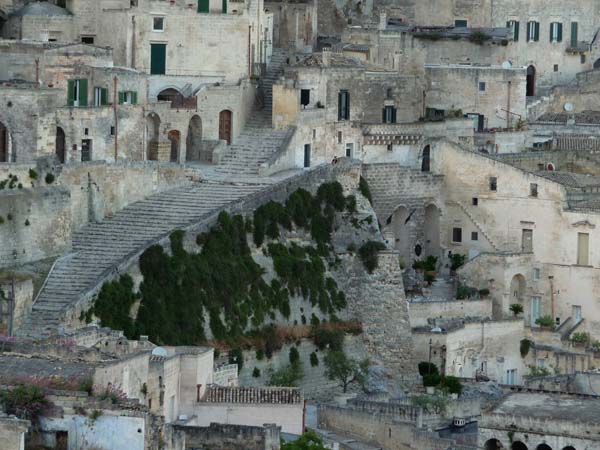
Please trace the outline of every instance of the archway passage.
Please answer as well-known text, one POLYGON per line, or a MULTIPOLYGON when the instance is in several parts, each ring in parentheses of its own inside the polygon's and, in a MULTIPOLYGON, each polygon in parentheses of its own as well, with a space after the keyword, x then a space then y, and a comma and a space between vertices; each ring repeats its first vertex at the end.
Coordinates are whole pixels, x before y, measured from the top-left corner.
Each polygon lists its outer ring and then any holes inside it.
POLYGON ((194 115, 191 119, 189 123, 186 140, 186 161, 196 161, 201 160, 202 140, 202 123, 201 119, 198 115, 194 115))
POLYGON ((232 112, 229 110, 222 110, 219 115, 219 140, 226 140, 227 144, 231 144, 232 132, 232 112))
POLYGON ((430 156, 431 150, 430 145, 428 145, 423 149, 422 162, 421 171, 424 172, 429 172, 430 170, 430 162, 431 154, 430 156))
POLYGON ((526 96, 534 96, 535 94, 536 68, 532 65, 527 68, 526 83, 526 96))
POLYGON ((167 88, 160 92, 157 97, 157 101, 167 101, 171 102, 171 108, 177 108, 183 106, 183 95, 177 90, 173 88, 167 88))
POLYGON ((158 146, 159 140, 160 118, 156 113, 152 113, 147 116, 146 121, 146 131, 147 147, 146 156, 148 160, 158 160, 158 146))
POLYGON ((7 127, 0 121, 0 162, 9 162, 9 132, 7 127))
POLYGON ((515 443, 514 441, 511 447, 511 450, 528 450, 528 448, 524 443, 520 441, 516 441, 515 443))
POLYGON ((64 131, 61 127, 57 127, 56 131, 55 150, 56 155, 60 163, 65 163, 66 158, 65 135, 64 131))
POLYGON ((545 444, 541 444, 536 447, 536 450, 553 450, 549 445, 545 444))
POLYGON ((503 447, 500 441, 496 439, 491 439, 486 442, 484 446, 484 450, 499 450, 503 448, 503 447))
POLYGON ((171 162, 177 162, 179 158, 180 140, 180 132, 177 130, 172 130, 168 132, 168 138, 171 144, 170 159, 171 162))
POLYGON ((600 58, 598 59, 594 62, 593 67, 595 69, 599 69, 600 67, 600 58))
POLYGON ((521 303, 525 300, 526 284, 526 279, 522 274, 518 274, 512 277, 510 289, 512 301, 516 303, 521 303))
POLYGON ((576 450, 575 447, 571 446, 566 446, 568 447, 565 447, 561 450, 576 450))
POLYGON ((431 204, 426 207, 425 212, 424 234, 425 242, 425 256, 434 256, 438 257, 440 252, 440 210, 435 205, 431 204))

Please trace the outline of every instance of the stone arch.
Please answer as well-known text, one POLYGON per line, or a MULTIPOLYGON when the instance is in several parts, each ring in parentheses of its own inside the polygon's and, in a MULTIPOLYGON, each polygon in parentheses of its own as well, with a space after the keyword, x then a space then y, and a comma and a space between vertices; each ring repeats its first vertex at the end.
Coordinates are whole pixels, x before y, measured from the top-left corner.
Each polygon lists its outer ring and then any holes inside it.
POLYGON ((595 69, 600 69, 600 58, 598 59, 594 62, 593 67, 595 69))
POLYGON ((167 135, 168 139, 170 143, 170 162, 178 162, 179 160, 180 147, 181 135, 180 131, 176 130, 170 130, 167 135))
POLYGON ((440 251, 440 217, 441 213, 439 208, 434 204, 430 204, 425 208, 424 223, 425 255, 428 256, 434 256, 439 257, 440 251))
POLYGON ((396 208, 391 217, 391 226, 394 238, 394 248, 398 250, 401 256, 407 264, 414 258, 411 246, 413 241, 410 236, 409 222, 412 214, 410 213, 409 209, 404 206, 400 206, 396 208))
POLYGON ((431 147, 430 145, 426 145, 423 150, 421 162, 421 171, 424 172, 429 172, 431 168, 431 147))
POLYGON ((523 304, 525 298, 526 288, 527 286, 525 277, 521 274, 517 274, 512 277, 510 287, 511 302, 523 304))
POLYGON ((9 128, 0 121, 0 162, 15 162, 16 158, 15 157, 13 145, 12 138, 9 128))
POLYGON ((553 450, 550 446, 544 443, 540 444, 536 447, 536 450, 553 450))
POLYGON ((233 114, 231 110, 226 109, 219 112, 219 140, 226 140, 227 144, 231 144, 232 139, 233 119, 233 114))
POLYGON ((160 126, 161 122, 160 118, 157 113, 151 112, 146 118, 146 156, 147 160, 158 160, 158 146, 159 142, 160 126))
POLYGON ((563 450, 576 450, 575 447, 571 446, 567 446, 562 449, 563 450))
POLYGON ((199 115, 194 115, 190 120, 188 127, 187 135, 186 140, 186 161, 196 161, 201 159, 202 143, 202 121, 199 115))
POLYGON ((180 107, 183 103, 183 94, 177 89, 173 87, 169 87, 160 91, 157 96, 157 101, 167 101, 171 102, 171 107, 180 107))
POLYGON ((499 450, 503 448, 503 447, 500 441, 496 439, 489 439, 484 445, 484 450, 499 450))
POLYGON ((517 441, 512 443, 511 450, 528 450, 528 448, 524 443, 520 441, 517 441))
POLYGON ((531 65, 527 67, 526 84, 526 96, 535 96, 535 92, 536 88, 535 89, 536 79, 536 68, 532 65, 531 65))
POLYGON ((66 163, 66 139, 64 130, 60 127, 57 127, 56 130, 55 149, 55 153, 60 163, 66 163))

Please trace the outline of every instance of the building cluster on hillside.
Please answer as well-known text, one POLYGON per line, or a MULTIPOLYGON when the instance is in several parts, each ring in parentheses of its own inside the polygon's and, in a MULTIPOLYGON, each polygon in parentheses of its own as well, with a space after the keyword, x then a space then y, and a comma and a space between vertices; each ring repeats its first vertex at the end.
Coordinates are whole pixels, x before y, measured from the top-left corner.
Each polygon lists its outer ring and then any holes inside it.
MULTIPOLYGON (((280 449, 280 440, 316 427, 331 448, 353 448, 351 440, 389 450, 471 449, 584 450, 599 447, 600 287, 600 77, 600 2, 593 0, 296 0, 0 0, 0 450, 29 449, 96 450, 280 449), (175 230, 200 234, 182 239, 182 250, 202 245, 209 228, 226 223, 219 212, 249 216, 262 205, 275 217, 273 202, 285 202, 296 188, 316 193, 320 183, 338 181, 355 205, 342 214, 354 227, 350 233, 328 208, 335 259, 328 261, 327 293, 337 281, 345 295, 338 312, 319 313, 326 287, 280 286, 289 304, 254 321, 243 344, 217 342, 220 309, 204 311, 206 347, 175 345, 104 327, 94 303, 101 293, 123 294, 110 283, 128 276, 135 292, 126 315, 130 323, 149 310, 144 305, 145 270, 164 254, 144 259, 145 252, 160 247, 177 258, 175 230), (355 357, 370 356, 372 365, 361 395, 342 393, 323 366, 335 347, 310 343, 326 316, 335 324, 360 322, 361 334, 342 338, 355 357), (311 359, 297 387, 264 386, 267 369, 287 365, 287 354, 252 349, 257 329, 267 324, 294 330, 283 348, 311 359), (40 386, 47 402, 43 415, 24 414, 6 399, 22 385, 40 386), (355 247, 377 240, 379 259, 366 273, 354 260, 370 258, 355 247), (447 379, 463 383, 448 396, 447 379)), ((266 286, 275 286, 275 248, 255 242, 248 247, 263 269, 266 286)), ((264 226, 268 239, 279 237, 277 219, 245 223, 250 236, 264 226)), ((308 238, 290 224, 281 223, 295 252, 308 238)), ((223 308, 249 320, 250 305, 227 304, 223 308)), ((248 297, 258 303, 264 293, 253 286, 248 297)), ((173 320, 166 309, 154 322, 173 320)), ((203 295, 203 288, 193 283, 185 288, 203 295)), ((177 327, 188 330, 184 318, 177 318, 177 327)), ((185 273, 174 265, 159 270, 185 273)))

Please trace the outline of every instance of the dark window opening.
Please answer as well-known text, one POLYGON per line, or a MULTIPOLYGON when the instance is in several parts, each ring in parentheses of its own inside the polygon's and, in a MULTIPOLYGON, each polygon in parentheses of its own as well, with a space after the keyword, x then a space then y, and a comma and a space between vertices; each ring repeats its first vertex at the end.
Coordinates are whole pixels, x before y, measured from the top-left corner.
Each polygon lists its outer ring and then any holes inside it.
POLYGON ((478 198, 472 198, 472 205, 474 206, 478 206, 478 198))
POLYGON ((85 44, 94 44, 94 37, 92 36, 82 36, 81 38, 81 42, 85 44))
POLYGON ((452 241, 457 243, 461 243, 462 241, 462 228, 459 228, 455 227, 454 229, 453 227, 452 237, 452 241))
POLYGON ((301 99, 300 97, 301 104, 304 108, 305 107, 310 104, 310 90, 308 89, 302 89, 301 92, 301 99))
POLYGON ((471 240, 474 241, 478 241, 478 232, 472 232, 471 235, 471 240))
POLYGON ((91 161, 92 155, 92 141, 89 139, 84 139, 83 141, 82 139, 81 154, 81 160, 82 162, 91 161))
POLYGON ((489 180, 489 187, 490 191, 497 191, 497 177, 490 177, 489 180))
POLYGON ((538 195, 538 185, 535 183, 531 183, 530 186, 530 196, 535 197, 539 196, 538 195))
POLYGON ((386 106, 384 107, 382 117, 383 123, 389 124, 396 123, 396 108, 392 106, 386 106))
POLYGON ((110 135, 113 136, 115 135, 115 128, 116 127, 112 126, 110 128, 110 135))
POLYGON ((164 17, 154 17, 153 20, 153 31, 164 31, 164 17))
POLYGON ((306 168, 310 167, 311 161, 311 145, 309 144, 305 144, 304 147, 304 167, 306 168))
POLYGON ((558 64, 554 64, 553 69, 554 72, 558 72, 559 70, 559 66, 558 64))
POLYGON ((343 139, 343 134, 340 130, 338 133, 338 143, 341 144, 343 139))
POLYGON ((479 82, 479 91, 483 92, 484 91, 486 90, 486 83, 484 82, 479 82))
POLYGON ((349 94, 347 90, 341 90, 338 95, 338 120, 350 120, 350 103, 349 94))
POLYGON ((455 20, 455 28, 467 28, 468 24, 468 21, 466 20, 458 19, 460 20, 455 20))

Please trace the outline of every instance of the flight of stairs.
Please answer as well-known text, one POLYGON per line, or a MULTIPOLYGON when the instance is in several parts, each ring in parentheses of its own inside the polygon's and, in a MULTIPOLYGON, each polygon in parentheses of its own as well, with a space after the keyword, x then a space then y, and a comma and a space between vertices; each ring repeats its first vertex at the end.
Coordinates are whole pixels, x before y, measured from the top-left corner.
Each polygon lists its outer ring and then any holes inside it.
POLYGON ((288 142, 294 130, 287 130, 277 131, 272 129, 272 106, 273 102, 272 89, 273 83, 282 75, 288 54, 280 50, 274 50, 267 74, 262 78, 264 98, 263 108, 256 108, 246 123, 244 128, 233 144, 228 147, 226 152, 222 157, 215 171, 226 174, 258 174, 260 166, 288 142))
POLYGON ((75 304, 82 296, 96 288, 103 275, 112 271, 129 256, 137 253, 171 231, 202 220, 206 216, 221 209, 226 205, 262 189, 265 185, 255 184, 235 184, 201 182, 188 185, 151 196, 144 200, 132 204, 110 217, 99 222, 86 225, 73 235, 73 249, 71 253, 57 260, 40 291, 29 316, 21 328, 17 330, 17 334, 24 337, 39 338, 54 334, 64 320, 67 309, 75 304))

